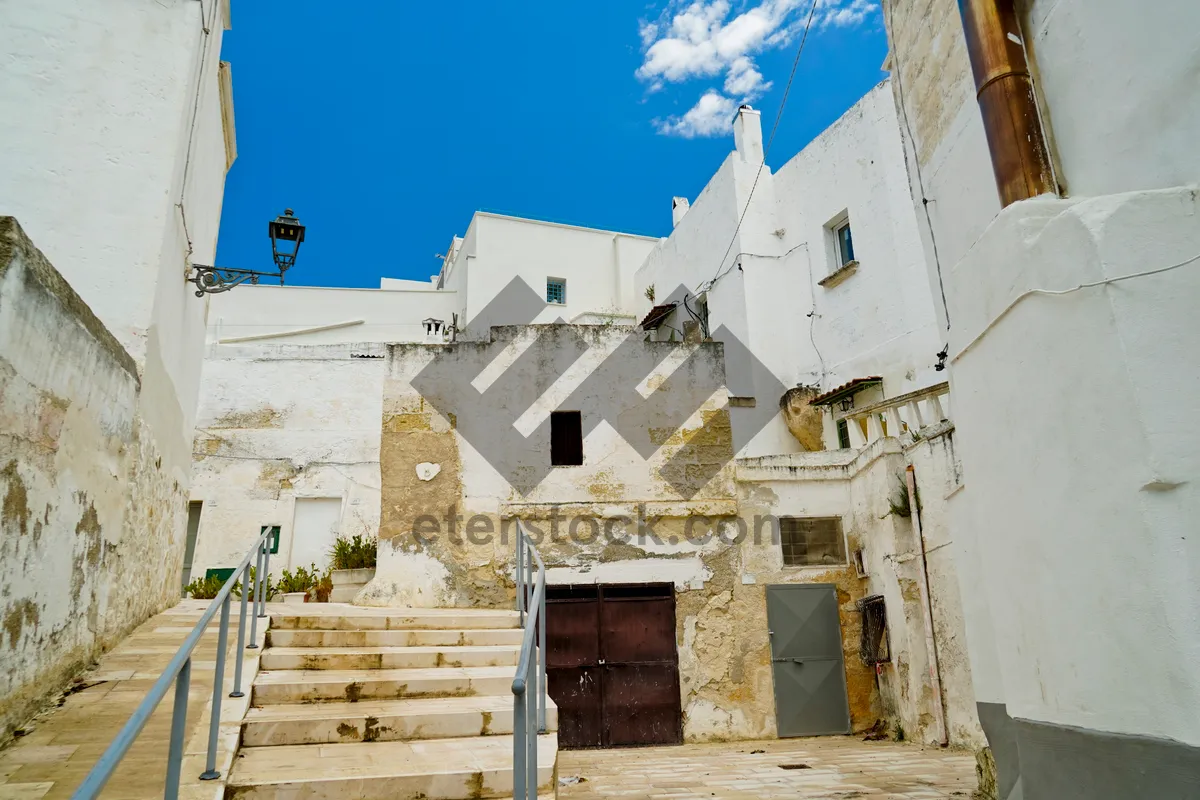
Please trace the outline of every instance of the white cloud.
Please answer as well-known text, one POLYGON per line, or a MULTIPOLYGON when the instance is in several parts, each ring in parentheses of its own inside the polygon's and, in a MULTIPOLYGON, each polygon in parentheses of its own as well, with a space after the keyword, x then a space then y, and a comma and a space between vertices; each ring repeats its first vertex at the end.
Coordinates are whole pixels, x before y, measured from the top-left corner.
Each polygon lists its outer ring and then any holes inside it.
POLYGON ((736 106, 734 101, 714 90, 709 90, 700 99, 694 107, 680 117, 675 117, 656 123, 660 133, 690 138, 711 136, 727 133, 732 127, 732 119, 736 106))
MULTIPOLYGON (((805 26, 812 0, 764 0, 730 18, 731 6, 728 0, 674 0, 657 21, 638 24, 645 57, 636 74, 655 93, 670 83, 680 83, 698 78, 711 78, 724 74, 723 94, 715 88, 708 89, 692 109, 681 116, 657 124, 661 133, 690 137, 717 135, 729 130, 729 119, 717 123, 715 115, 719 108, 727 118, 739 103, 752 102, 772 87, 753 62, 758 53, 790 44, 805 26)), ((818 0, 813 15, 813 28, 818 31, 830 28, 845 28, 861 24, 878 9, 878 0, 818 0)))
POLYGON ((744 57, 735 61, 729 68, 724 85, 724 89, 726 93, 747 98, 755 97, 768 90, 772 86, 771 82, 764 82, 762 74, 755 68, 753 62, 748 58, 744 57))

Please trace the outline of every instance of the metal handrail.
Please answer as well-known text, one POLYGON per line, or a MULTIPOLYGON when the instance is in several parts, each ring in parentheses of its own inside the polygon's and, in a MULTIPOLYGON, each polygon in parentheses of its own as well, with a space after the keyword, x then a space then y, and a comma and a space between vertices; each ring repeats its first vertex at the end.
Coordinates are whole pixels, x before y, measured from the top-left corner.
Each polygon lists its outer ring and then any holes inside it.
POLYGON ((228 634, 231 592, 241 578, 241 605, 234 687, 229 697, 242 697, 242 666, 244 649, 256 649, 257 619, 266 617, 265 604, 266 575, 269 569, 270 548, 266 544, 273 530, 268 526, 220 590, 146 696, 72 795, 72 800, 92 800, 98 796, 147 723, 173 682, 175 690, 164 796, 165 800, 177 800, 185 741, 187 709, 193 652, 219 608, 221 614, 213 689, 208 746, 205 771, 199 776, 200 780, 214 780, 222 774, 215 768, 228 634), (244 644, 248 599, 251 592, 255 595, 249 646, 244 644), (251 556, 255 556, 254 586, 248 591, 251 556))
POLYGON ((540 555, 518 519, 516 546, 516 582, 517 608, 524 631, 516 673, 512 685, 514 697, 513 741, 514 753, 514 800, 536 800, 538 786, 537 763, 537 734, 546 732, 546 646, 545 620, 546 568, 540 555), (538 569, 535 580, 533 565, 535 559, 538 569), (534 684, 535 692, 526 691, 530 684, 534 684), (532 595, 527 594, 532 585, 532 595))

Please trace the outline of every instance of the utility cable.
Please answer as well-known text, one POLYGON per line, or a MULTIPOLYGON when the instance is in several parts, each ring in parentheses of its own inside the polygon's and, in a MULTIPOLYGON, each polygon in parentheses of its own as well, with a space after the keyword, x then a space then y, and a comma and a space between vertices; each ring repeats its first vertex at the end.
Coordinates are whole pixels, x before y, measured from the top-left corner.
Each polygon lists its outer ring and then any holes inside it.
POLYGON ((796 53, 785 89, 764 151, 763 159, 760 164, 746 202, 728 246, 718 266, 718 274, 697 289, 696 294, 702 294, 712 288, 718 280, 732 270, 734 261, 721 272, 721 267, 731 252, 750 207, 752 199, 773 144, 810 30, 818 0, 813 0, 807 18, 804 30, 796 53))
MULTIPOLYGON (((913 148, 913 161, 925 219, 929 233, 940 293, 948 331, 950 327, 950 320, 936 236, 928 207, 930 201, 926 195, 920 161, 920 157, 909 119, 904 94, 903 80, 896 37, 894 21, 894 5, 897 0, 884 0, 887 4, 888 27, 892 35, 892 53, 901 113, 909 139, 913 148)), ((903 149, 907 159, 907 148, 903 149)))
POLYGON ((951 358, 951 362, 956 361, 972 347, 1015 307, 1025 299, 1033 295, 1054 296, 1061 296, 1073 293, 1084 289, 1107 285, 1138 278, 1156 275, 1183 267, 1200 260, 1200 253, 1181 262, 1164 267, 1086 283, 1062 290, 1030 289, 1020 294, 1007 306, 982 330, 951 358))

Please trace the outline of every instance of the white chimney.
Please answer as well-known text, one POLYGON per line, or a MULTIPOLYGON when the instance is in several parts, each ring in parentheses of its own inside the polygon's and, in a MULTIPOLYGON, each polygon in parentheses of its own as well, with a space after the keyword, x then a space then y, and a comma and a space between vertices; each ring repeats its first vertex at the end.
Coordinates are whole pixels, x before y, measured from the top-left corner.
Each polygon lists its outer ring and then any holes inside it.
POLYGON ((678 225, 690 208, 690 204, 687 198, 683 197, 673 197, 672 202, 672 215, 673 227, 678 225))
POLYGON ((744 162, 757 165, 763 163, 763 144, 760 113, 747 105, 741 105, 734 123, 735 148, 744 162))

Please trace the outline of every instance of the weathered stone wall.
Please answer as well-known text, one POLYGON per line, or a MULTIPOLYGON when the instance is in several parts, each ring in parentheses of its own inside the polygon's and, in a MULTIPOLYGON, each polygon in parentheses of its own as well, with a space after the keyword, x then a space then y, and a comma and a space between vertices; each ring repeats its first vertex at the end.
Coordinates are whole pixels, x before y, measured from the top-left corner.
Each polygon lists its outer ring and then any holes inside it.
POLYGON ((176 601, 183 540, 180 515, 184 495, 177 479, 163 467, 159 448, 141 419, 141 387, 135 362, 25 235, 12 217, 0 218, 0 526, 0 638, 0 739, 6 738, 74 674, 146 618, 176 601))
POLYGON ((743 545, 743 578, 760 584, 805 581, 838 584, 852 722, 857 728, 886 718, 893 735, 903 728, 906 738, 931 744, 938 739, 924 625, 927 614, 920 592, 920 543, 914 532, 905 483, 906 466, 914 464, 926 547, 933 618, 950 744, 978 747, 984 742, 975 709, 972 681, 965 650, 965 628, 954 555, 952 529, 947 518, 947 500, 961 488, 961 475, 952 444, 953 425, 943 423, 923 429, 922 438, 882 438, 861 451, 843 450, 739 460, 740 514, 842 517, 850 566, 854 564, 854 550, 862 550, 863 575, 853 566, 823 574, 820 568, 784 568, 777 544, 769 545, 765 538, 743 545), (858 647, 862 621, 856 602, 867 595, 883 595, 886 604, 890 661, 875 669, 862 663, 858 647))
MULTIPOLYGON (((356 602, 374 604, 507 606, 513 602, 513 520, 519 518, 539 543, 551 584, 669 582, 676 586, 677 635, 685 739, 692 742, 775 736, 775 705, 766 619, 765 586, 771 583, 804 582, 836 584, 840 603, 853 728, 870 728, 881 715, 873 671, 858 660, 858 600, 865 590, 853 567, 785 569, 777 539, 769 527, 760 539, 736 537, 735 518, 751 519, 755 513, 805 513, 812 510, 778 502, 769 488, 735 484, 732 433, 727 412, 720 345, 707 344, 691 347, 638 341, 638 348, 660 368, 646 371, 645 386, 669 390, 653 402, 660 421, 640 417, 658 449, 644 457, 606 425, 597 425, 585 439, 584 466, 557 468, 524 494, 499 475, 499 470, 549 462, 548 446, 536 442, 538 420, 527 423, 531 442, 516 441, 508 453, 517 464, 494 463, 482 453, 490 447, 470 425, 501 425, 530 408, 535 415, 558 409, 620 409, 619 381, 599 382, 595 398, 578 398, 569 386, 560 398, 546 391, 559 375, 554 359, 576 334, 585 338, 576 385, 630 335, 628 329, 493 329, 492 341, 451 346, 468 384, 429 388, 419 376, 442 347, 392 345, 385 383, 381 448, 381 540, 379 574, 356 602), (501 390, 490 397, 490 411, 479 420, 460 412, 471 403, 452 403, 453 392, 489 392, 488 379, 501 390), (482 372, 483 389, 468 383, 482 372)), ((844 489, 825 497, 832 515, 846 514, 849 493, 844 489)))

